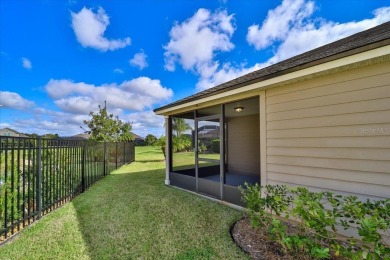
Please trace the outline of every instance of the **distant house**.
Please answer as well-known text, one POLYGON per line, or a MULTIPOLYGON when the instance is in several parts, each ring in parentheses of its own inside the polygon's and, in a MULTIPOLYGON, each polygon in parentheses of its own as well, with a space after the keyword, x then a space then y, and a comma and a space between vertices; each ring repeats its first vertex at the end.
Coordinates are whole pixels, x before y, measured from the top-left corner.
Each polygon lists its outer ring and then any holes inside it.
POLYGON ((376 200, 390 198, 390 21, 378 26, 277 63, 156 109, 154 112, 165 117, 167 142, 166 147, 166 171, 165 184, 174 186, 242 206, 241 196, 238 186, 245 183, 276 184, 284 184, 291 187, 304 186, 314 191, 332 191, 343 195, 348 194, 354 195, 363 200, 368 198, 376 200), (181 154, 173 152, 173 123, 176 118, 184 119, 193 129, 194 147, 192 157, 187 155, 188 163, 183 166, 181 154), (204 153, 199 153, 204 135, 214 134, 213 144, 221 146, 219 150, 208 150, 204 153), (206 125, 218 126, 211 132, 204 133, 206 125))
POLYGON ((0 129, 0 136, 17 137, 27 137, 27 136, 18 132, 17 131, 10 128, 2 128, 4 129, 0 129))
POLYGON ((68 137, 64 137, 61 139, 72 140, 85 140, 89 139, 90 135, 85 133, 80 133, 82 134, 78 134, 73 136, 68 137))
POLYGON ((134 133, 132 133, 132 134, 134 138, 134 144, 137 146, 142 146, 146 145, 145 140, 146 139, 134 133))
MULTIPOLYGON (((61 139, 72 140, 86 140, 90 138, 90 134, 85 133, 81 133, 76 135, 68 137, 64 137, 61 139)), ((135 145, 145 145, 145 139, 142 137, 134 133, 132 133, 133 137, 134 137, 134 141, 135 145)))

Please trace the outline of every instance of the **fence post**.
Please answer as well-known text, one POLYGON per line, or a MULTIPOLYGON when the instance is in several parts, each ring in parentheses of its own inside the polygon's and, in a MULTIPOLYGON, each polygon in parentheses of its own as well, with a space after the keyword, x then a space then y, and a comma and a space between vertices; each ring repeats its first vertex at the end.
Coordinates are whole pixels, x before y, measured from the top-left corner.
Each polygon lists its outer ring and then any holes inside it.
POLYGON ((132 162, 136 161, 135 160, 135 142, 133 141, 130 147, 131 147, 132 154, 131 161, 132 162))
POLYGON ((37 219, 40 219, 42 215, 42 205, 41 178, 42 163, 41 159, 42 155, 42 140, 40 136, 38 139, 37 161, 36 164, 37 164, 36 181, 36 199, 37 215, 37 219))
POLYGON ((86 189, 85 170, 86 172, 86 142, 88 141, 84 141, 82 155, 82 177, 81 175, 82 179, 81 181, 82 185, 82 191, 83 193, 86 189))
POLYGON ((123 164, 121 165, 125 165, 126 163, 126 142, 123 142, 123 164))
POLYGON ((106 163, 106 150, 107 152, 106 145, 106 141, 104 141, 103 152, 103 166, 104 170, 103 174, 105 177, 108 173, 107 174, 106 163))
POLYGON ((115 159, 116 163, 115 166, 116 164, 115 169, 119 168, 118 167, 118 144, 116 141, 115 144, 116 149, 115 152, 116 150, 115 156, 116 154, 115 159))

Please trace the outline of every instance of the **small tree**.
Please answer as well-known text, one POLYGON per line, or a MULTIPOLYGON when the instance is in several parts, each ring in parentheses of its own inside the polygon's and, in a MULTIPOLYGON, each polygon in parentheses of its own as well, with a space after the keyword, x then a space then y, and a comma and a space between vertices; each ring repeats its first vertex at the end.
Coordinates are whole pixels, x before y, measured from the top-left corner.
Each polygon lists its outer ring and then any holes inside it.
POLYGON ((165 160, 166 158, 166 140, 165 136, 161 136, 157 141, 157 144, 160 146, 163 153, 165 160))
POLYGON ((148 146, 151 146, 156 145, 158 140, 157 137, 151 134, 149 134, 145 137, 145 141, 148 146))
POLYGON ((55 139, 59 138, 59 135, 57 134, 47 133, 49 134, 45 134, 41 136, 41 137, 49 139, 55 139))
MULTIPOLYGON (((132 126, 130 123, 121 121, 117 115, 115 116, 112 114, 108 114, 105 100, 105 104, 103 108, 98 104, 99 112, 95 113, 91 111, 89 114, 92 118, 89 120, 83 120, 84 124, 90 129, 85 132, 90 134, 90 139, 97 141, 108 141, 112 142, 121 141, 130 141, 135 140, 131 132, 132 126)), ((84 129, 83 127, 80 128, 84 129)))
POLYGON ((173 118, 172 125, 172 130, 176 133, 176 137, 180 137, 184 132, 188 130, 192 130, 191 126, 184 120, 186 119, 180 118, 173 118))

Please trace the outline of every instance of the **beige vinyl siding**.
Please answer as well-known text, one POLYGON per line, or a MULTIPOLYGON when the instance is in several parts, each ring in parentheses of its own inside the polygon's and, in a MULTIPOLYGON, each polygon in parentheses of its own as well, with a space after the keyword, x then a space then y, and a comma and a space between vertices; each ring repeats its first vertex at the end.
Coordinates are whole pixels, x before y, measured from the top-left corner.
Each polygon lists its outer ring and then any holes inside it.
POLYGON ((228 171, 248 175, 256 175, 260 176, 260 148, 259 144, 260 140, 259 133, 259 114, 247 116, 232 117, 227 119, 227 138, 228 160, 228 171))
POLYGON ((390 197, 390 63, 386 62, 381 64, 360 68, 285 86, 266 90, 267 182, 271 184, 286 184, 292 186, 306 186, 314 190, 329 190, 343 194, 353 194, 362 198, 384 199, 390 197))

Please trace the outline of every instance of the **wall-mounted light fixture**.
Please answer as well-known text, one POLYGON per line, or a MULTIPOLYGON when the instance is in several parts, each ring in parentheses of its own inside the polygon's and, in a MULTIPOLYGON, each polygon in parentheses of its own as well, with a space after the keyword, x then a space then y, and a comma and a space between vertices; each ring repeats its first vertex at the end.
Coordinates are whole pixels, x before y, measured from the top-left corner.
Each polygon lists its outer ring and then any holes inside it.
POLYGON ((237 112, 242 112, 244 109, 244 107, 240 106, 238 106, 233 109, 237 112))

